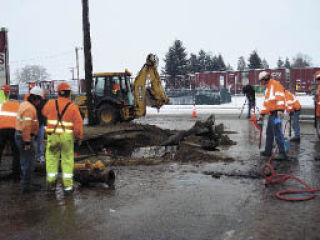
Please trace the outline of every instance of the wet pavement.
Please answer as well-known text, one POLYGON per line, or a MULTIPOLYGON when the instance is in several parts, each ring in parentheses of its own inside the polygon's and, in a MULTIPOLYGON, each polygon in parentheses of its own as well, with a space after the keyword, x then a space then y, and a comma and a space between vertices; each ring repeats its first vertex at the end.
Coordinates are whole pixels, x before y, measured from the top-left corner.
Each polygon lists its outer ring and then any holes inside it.
MULTIPOLYGON (((233 158, 234 161, 211 163, 198 163, 182 164, 174 162, 155 166, 142 166, 114 167, 117 176, 114 190, 103 185, 88 188, 77 188, 73 195, 64 196, 60 188, 53 194, 42 191, 21 195, 18 183, 6 180, 0 182, 0 239, 153 239, 320 239, 320 219, 319 212, 320 202, 319 198, 303 202, 290 202, 278 200, 275 195, 277 191, 285 189, 300 189, 300 185, 292 181, 279 185, 265 186, 260 174, 261 167, 268 159, 259 157, 258 140, 258 132, 248 120, 239 120, 237 116, 228 116, 218 115, 216 122, 225 124, 226 130, 237 131, 237 133, 228 135, 238 145, 220 148, 219 152, 214 151, 210 154, 233 158), (210 173, 221 173, 220 177, 212 177, 210 173)), ((300 144, 291 144, 290 160, 281 162, 273 162, 277 173, 292 174, 302 179, 315 188, 320 187, 320 161, 314 160, 319 153, 319 142, 315 135, 313 125, 309 123, 301 123, 302 139, 300 144)), ((196 120, 189 116, 160 116, 154 115, 138 120, 139 123, 155 124, 160 127, 181 130, 190 128, 196 120)), ((44 185, 44 177, 37 177, 36 181, 44 185)), ((208 116, 201 115, 197 119, 205 120, 208 116)))

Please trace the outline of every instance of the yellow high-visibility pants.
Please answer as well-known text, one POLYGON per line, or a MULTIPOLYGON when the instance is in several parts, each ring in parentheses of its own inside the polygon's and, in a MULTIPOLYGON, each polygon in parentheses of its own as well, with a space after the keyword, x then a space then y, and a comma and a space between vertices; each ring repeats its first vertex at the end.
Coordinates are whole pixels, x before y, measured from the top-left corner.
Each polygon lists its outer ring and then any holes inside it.
POLYGON ((73 180, 74 158, 74 138, 73 134, 68 133, 64 133, 60 135, 52 134, 47 136, 46 155, 46 163, 47 181, 49 184, 53 183, 57 180, 59 164, 61 158, 61 164, 63 184, 65 188, 73 187, 73 180))

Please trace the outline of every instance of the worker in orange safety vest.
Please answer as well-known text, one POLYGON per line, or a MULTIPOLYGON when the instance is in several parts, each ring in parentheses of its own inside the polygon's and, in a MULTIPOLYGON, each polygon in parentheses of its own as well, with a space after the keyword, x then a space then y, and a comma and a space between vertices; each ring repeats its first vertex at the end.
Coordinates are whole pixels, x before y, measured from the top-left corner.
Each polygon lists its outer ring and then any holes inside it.
POLYGON ((293 123, 293 128, 295 136, 289 140, 295 142, 300 142, 300 129, 299 120, 300 116, 301 106, 300 102, 296 98, 289 90, 285 90, 286 110, 287 114, 288 112, 290 116, 290 122, 292 117, 293 123))
POLYGON ((43 97, 43 91, 40 87, 35 87, 30 90, 30 94, 27 101, 21 103, 18 110, 17 115, 15 126, 15 141, 20 153, 21 175, 21 183, 22 193, 26 193, 31 191, 36 190, 34 186, 32 177, 34 169, 35 160, 36 142, 36 138, 38 131, 38 122, 36 106, 40 104, 41 100, 43 97))
POLYGON ((9 100, 10 88, 10 86, 8 85, 3 85, 0 90, 0 104, 2 104, 4 102, 9 100))
POLYGON ((265 97, 260 113, 260 119, 264 119, 264 115, 268 115, 268 122, 266 132, 266 138, 265 151, 261 152, 261 156, 271 156, 272 152, 273 144, 275 138, 278 148, 279 153, 273 158, 280 160, 287 159, 285 147, 284 136, 282 130, 282 123, 283 115, 285 108, 285 96, 284 87, 277 81, 271 78, 271 74, 266 71, 262 71, 259 75, 259 80, 263 82, 266 88, 265 97))
POLYGON ((58 173, 60 157, 61 157, 62 181, 63 179, 64 192, 69 193, 74 190, 73 185, 74 153, 74 140, 78 140, 78 144, 82 140, 83 132, 83 121, 78 108, 75 104, 72 103, 71 96, 71 89, 69 85, 63 82, 58 85, 58 98, 54 100, 49 100, 42 109, 42 114, 47 118, 46 129, 47 138, 46 155, 47 187, 50 192, 55 190, 58 173))
MULTIPOLYGON (((7 142, 10 142, 11 150, 13 155, 12 166, 12 175, 15 180, 19 180, 20 176, 20 166, 19 153, 15 143, 14 137, 15 131, 15 124, 17 112, 19 108, 19 101, 9 100, 0 104, 0 163, 2 158, 2 154, 7 142)), ((7 85, 3 85, 1 88, 4 92, 8 98, 10 94, 10 87, 7 85)))

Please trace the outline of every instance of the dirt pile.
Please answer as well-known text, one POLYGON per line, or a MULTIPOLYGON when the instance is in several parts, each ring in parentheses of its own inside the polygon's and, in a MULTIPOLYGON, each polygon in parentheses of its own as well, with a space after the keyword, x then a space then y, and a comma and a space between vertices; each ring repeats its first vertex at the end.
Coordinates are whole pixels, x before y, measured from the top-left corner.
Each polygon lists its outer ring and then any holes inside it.
POLYGON ((157 164, 170 161, 187 162, 200 162, 204 161, 208 162, 217 161, 232 161, 232 159, 214 156, 210 151, 217 151, 219 146, 232 145, 237 144, 225 134, 223 123, 215 125, 215 120, 213 114, 205 121, 197 121, 193 127, 186 131, 174 131, 166 129, 162 129, 153 125, 146 125, 131 123, 118 124, 111 127, 88 127, 85 131, 85 140, 80 149, 78 149, 78 153, 85 156, 89 154, 92 161, 99 159, 103 161, 108 165, 118 165, 157 164), (152 152, 155 146, 159 146, 164 154, 161 156, 157 155, 153 156, 149 154, 143 155, 137 159, 131 155, 136 149, 143 148, 144 151, 148 151, 148 146, 152 152), (177 146, 175 151, 165 151, 170 146, 177 146))

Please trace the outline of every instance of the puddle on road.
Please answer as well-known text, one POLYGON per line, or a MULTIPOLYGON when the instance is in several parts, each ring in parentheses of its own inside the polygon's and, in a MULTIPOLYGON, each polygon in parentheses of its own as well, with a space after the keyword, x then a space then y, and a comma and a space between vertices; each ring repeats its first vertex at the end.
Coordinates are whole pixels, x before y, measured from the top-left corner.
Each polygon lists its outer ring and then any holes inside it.
POLYGON ((131 155, 132 158, 149 158, 162 157, 166 154, 170 153, 174 153, 177 151, 178 147, 179 146, 146 146, 148 147, 143 147, 135 148, 131 155))

